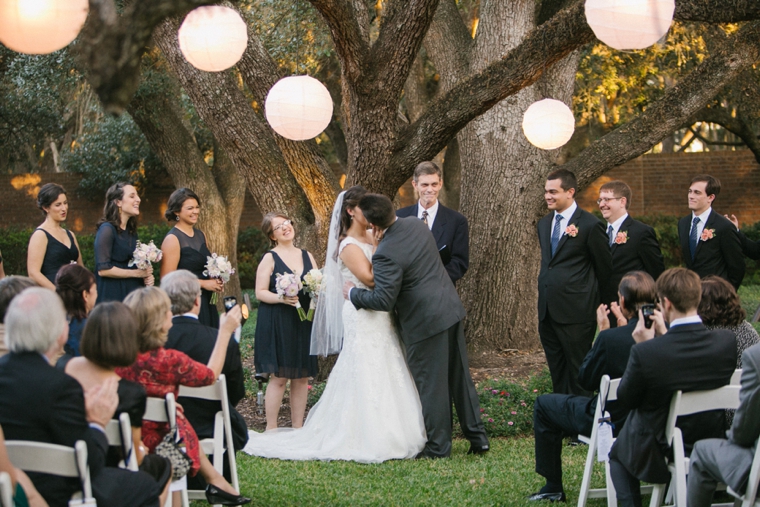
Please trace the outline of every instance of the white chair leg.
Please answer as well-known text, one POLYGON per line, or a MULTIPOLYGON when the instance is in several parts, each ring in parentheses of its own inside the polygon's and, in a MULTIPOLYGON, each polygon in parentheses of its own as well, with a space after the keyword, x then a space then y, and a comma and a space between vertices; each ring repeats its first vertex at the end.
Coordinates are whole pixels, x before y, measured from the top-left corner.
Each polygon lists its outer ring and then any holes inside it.
POLYGON ((617 507, 616 491, 612 479, 608 460, 605 464, 605 476, 607 491, 607 503, 608 507, 617 507))

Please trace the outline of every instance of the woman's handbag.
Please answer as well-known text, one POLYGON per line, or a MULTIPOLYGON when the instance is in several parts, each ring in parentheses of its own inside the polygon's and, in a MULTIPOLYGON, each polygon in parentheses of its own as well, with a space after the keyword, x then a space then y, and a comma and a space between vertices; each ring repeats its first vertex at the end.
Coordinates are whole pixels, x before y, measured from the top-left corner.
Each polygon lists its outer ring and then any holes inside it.
POLYGON ((187 475, 192 465, 192 461, 183 450, 184 448, 181 443, 176 441, 177 431, 177 427, 172 427, 170 431, 164 436, 162 440, 155 448, 155 454, 170 460, 172 467, 172 479, 177 480, 187 475))

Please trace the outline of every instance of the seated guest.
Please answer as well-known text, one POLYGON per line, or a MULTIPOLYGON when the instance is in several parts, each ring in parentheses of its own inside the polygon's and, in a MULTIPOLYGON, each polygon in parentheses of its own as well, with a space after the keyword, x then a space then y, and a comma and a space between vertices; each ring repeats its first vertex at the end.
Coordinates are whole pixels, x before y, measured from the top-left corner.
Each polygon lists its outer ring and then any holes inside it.
MULTIPOLYGON (((598 396, 590 397, 562 394, 547 394, 538 397, 534 405, 536 472, 546 478, 546 485, 538 492, 530 496, 528 500, 566 501, 562 480, 561 453, 563 436, 591 435, 598 396)), ((645 271, 634 271, 625 275, 620 282, 618 291, 619 305, 623 313, 628 320, 626 325, 608 330, 609 322, 603 323, 601 319, 607 319, 606 313, 600 311, 598 315, 600 319, 599 326, 602 329, 580 367, 578 380, 582 388, 592 392, 598 390, 602 376, 609 375, 612 379, 621 377, 628 362, 629 352, 634 343, 632 334, 637 324, 637 313, 643 304, 652 304, 655 299, 655 282, 645 271)), ((626 410, 618 409, 615 402, 610 402, 606 408, 610 412, 616 432, 621 428, 627 414, 626 410)))
POLYGON ((23 471, 16 468, 11 463, 6 450, 4 435, 0 426, 0 472, 8 473, 11 478, 13 491, 12 502, 11 507, 17 506, 18 507, 26 506, 33 507, 48 507, 48 505, 38 492, 29 478, 23 471))
POLYGON ((87 316, 94 306, 97 299, 97 288, 94 275, 86 268, 77 264, 69 264, 60 268, 55 280, 56 291, 63 301, 69 324, 69 336, 67 342, 64 346, 64 353, 72 357, 80 356, 79 344, 86 321, 87 316))
MULTIPOLYGON (((202 307, 201 286, 197 277, 189 270, 176 270, 164 276, 161 282, 161 287, 170 298, 173 317, 165 348, 179 350, 197 362, 205 364, 209 362, 218 337, 223 331, 203 324, 198 319, 202 307)), ((238 343, 231 338, 228 342, 222 374, 225 374, 235 452, 241 450, 248 441, 248 429, 244 419, 234 407, 245 395, 244 374, 238 343)), ((185 415, 192 425, 199 438, 213 438, 215 417, 216 413, 221 410, 219 402, 181 397, 177 400, 183 407, 185 415)), ((192 485, 190 489, 203 489, 192 485)), ((229 461, 224 460, 226 470, 229 461)))
MULTIPOLYGON (((158 506, 161 488, 149 474, 106 467, 105 460, 108 444, 104 429, 112 417, 118 402, 116 380, 111 379, 88 390, 86 396, 77 381, 51 365, 53 358, 59 355, 68 336, 65 310, 59 297, 51 290, 30 287, 14 298, 7 310, 5 322, 10 353, 0 359, 0 423, 8 440, 29 440, 73 447, 78 440, 86 441, 88 452, 88 466, 92 480, 93 494, 99 505, 113 507, 158 506)), ((73 493, 82 490, 78 479, 30 473, 30 477, 38 491, 51 507, 66 507, 73 493)))
POLYGON ((37 285, 31 278, 20 276, 9 276, 0 280, 0 357, 6 354, 8 351, 7 345, 5 341, 4 320, 5 313, 13 298, 25 289, 31 287, 36 287, 37 285))
MULTIPOLYGON (((171 301, 163 290, 155 287, 146 287, 132 291, 123 302, 131 309, 137 323, 140 352, 135 363, 129 367, 117 368, 116 372, 120 377, 142 384, 148 396, 163 398, 170 392, 177 396, 181 385, 200 387, 213 384, 221 372, 226 355, 228 342, 233 332, 240 323, 241 313, 239 306, 220 316, 220 332, 207 366, 195 361, 180 351, 164 348, 168 332, 172 325, 171 301)), ((181 410, 177 410, 177 430, 185 445, 187 456, 193 461, 188 476, 195 476, 199 471, 208 484, 206 491, 207 500, 212 504, 239 505, 249 503, 250 499, 239 494, 213 466, 204 453, 200 452, 199 442, 194 429, 181 410)), ((142 435, 146 445, 152 453, 169 430, 168 424, 143 420, 142 435)))
MULTIPOLYGON (((82 356, 69 359, 65 364, 65 372, 77 380, 85 390, 102 385, 109 379, 114 379, 119 383, 117 392, 119 401, 114 418, 118 418, 121 413, 127 413, 130 418, 135 455, 140 469, 150 474, 164 489, 162 496, 167 495, 172 463, 158 455, 145 455, 141 434, 142 419, 146 408, 146 391, 140 384, 122 379, 115 373, 115 368, 131 366, 136 359, 139 349, 136 324, 129 308, 121 302, 106 302, 99 305, 92 312, 82 333, 81 348, 82 356)), ((112 448, 106 463, 110 466, 118 466, 119 461, 125 457, 121 455, 121 450, 112 448)))
MULTIPOLYGON (((640 312, 633 336, 636 343, 631 349, 628 363, 618 389, 618 405, 631 411, 610 452, 610 472, 619 503, 622 507, 641 506, 640 480, 657 484, 669 483, 670 477, 665 458, 668 454, 668 444, 665 439, 665 426, 673 393, 678 390, 688 391, 714 389, 729 383, 736 365, 736 337, 728 330, 708 330, 702 323, 697 311, 701 295, 700 277, 694 272, 683 268, 673 268, 664 272, 657 280, 656 289, 659 300, 659 310, 654 311, 652 327, 646 328, 640 312)), ((722 435, 724 428, 724 411, 712 411, 678 419, 678 425, 682 429, 685 444, 689 447, 697 440, 722 435)))
POLYGON ((702 440, 696 443, 690 457, 690 470, 687 486, 687 503, 689 507, 709 507, 712 503, 712 497, 718 482, 726 484, 739 494, 744 494, 748 484, 749 475, 755 452, 755 444, 760 434, 760 345, 754 345, 743 352, 740 401, 733 423, 727 434, 728 438, 702 440))

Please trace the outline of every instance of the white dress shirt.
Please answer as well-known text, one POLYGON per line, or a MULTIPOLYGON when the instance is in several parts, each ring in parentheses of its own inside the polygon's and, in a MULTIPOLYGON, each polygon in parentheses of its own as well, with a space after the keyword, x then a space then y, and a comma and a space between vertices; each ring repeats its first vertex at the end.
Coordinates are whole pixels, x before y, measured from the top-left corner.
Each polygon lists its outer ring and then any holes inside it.
POLYGON ((428 215, 427 219, 427 223, 428 227, 432 230, 435 218, 436 218, 437 212, 439 208, 439 202, 440 201, 436 200, 435 204, 426 210, 419 201, 418 204, 418 218, 422 220, 423 211, 427 211, 428 215))
POLYGON ((565 231, 568 225, 570 219, 577 210, 577 204, 574 200, 570 207, 559 214, 555 209, 555 212, 552 223, 550 229, 550 240, 556 223, 556 216, 561 213, 562 216, 560 230, 560 239, 565 235, 565 231))
POLYGON ((676 326, 682 325, 693 324, 698 324, 702 323, 701 317, 698 314, 693 316, 689 316, 675 319, 670 324, 671 329, 676 326))
POLYGON ((612 234, 613 232, 613 244, 614 242, 614 238, 616 237, 623 222, 627 219, 628 215, 626 212, 624 215, 614 222, 610 224, 609 222, 608 224, 608 228, 609 230, 609 225, 612 225, 613 229, 612 234))
MULTIPOLYGON (((192 312, 188 312, 183 314, 180 316, 184 317, 195 318, 193 319, 199 320, 199 319, 198 315, 192 312)), ((180 315, 175 315, 175 317, 178 316, 180 315)))
MULTIPOLYGON (((705 212, 698 216, 700 220, 697 226, 697 234, 698 242, 700 239, 708 219, 712 210, 710 206, 705 212)), ((692 223, 690 225, 689 230, 690 236, 693 226, 693 221, 697 216, 692 213, 691 219, 692 223)))

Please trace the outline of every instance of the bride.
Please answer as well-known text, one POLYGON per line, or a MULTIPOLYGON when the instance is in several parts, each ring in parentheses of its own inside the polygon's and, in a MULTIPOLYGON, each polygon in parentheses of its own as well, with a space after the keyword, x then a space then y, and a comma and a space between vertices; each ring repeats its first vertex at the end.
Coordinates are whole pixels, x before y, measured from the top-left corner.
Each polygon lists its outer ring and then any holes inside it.
POLYGON ((333 210, 324 276, 325 283, 319 297, 312 333, 312 354, 325 355, 341 351, 320 399, 311 410, 302 429, 279 429, 260 433, 249 431, 249 441, 243 451, 256 456, 294 460, 347 460, 365 463, 376 463, 391 459, 413 458, 421 452, 427 440, 418 393, 407 366, 399 338, 389 313, 355 309, 342 295, 343 282, 349 280, 362 289, 374 286, 371 261, 375 246, 366 221, 357 203, 366 192, 362 186, 354 186, 339 195, 333 210))

